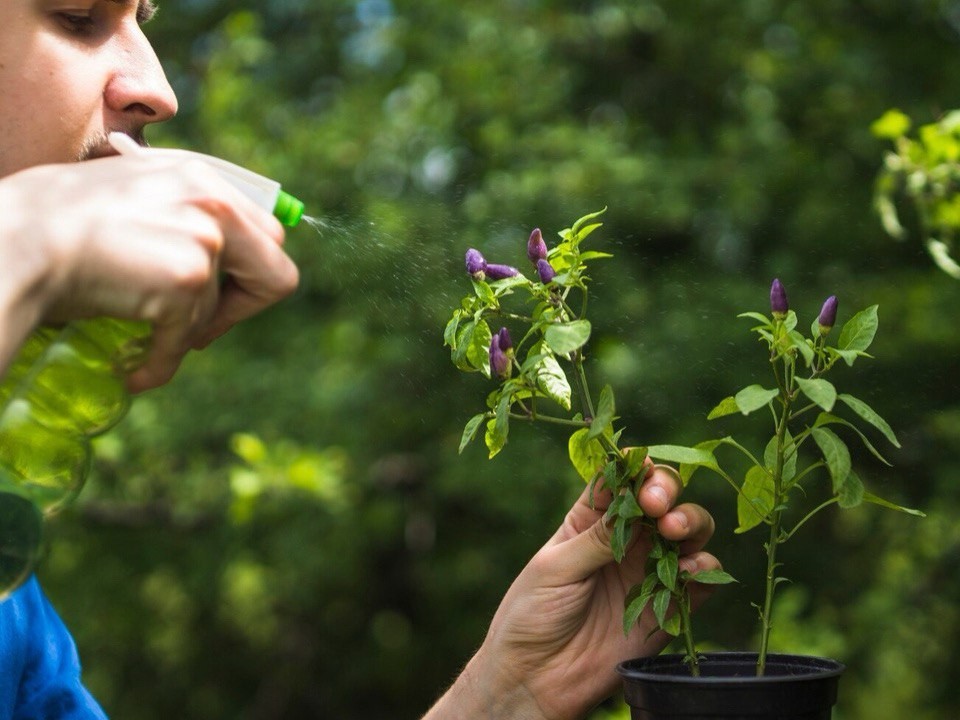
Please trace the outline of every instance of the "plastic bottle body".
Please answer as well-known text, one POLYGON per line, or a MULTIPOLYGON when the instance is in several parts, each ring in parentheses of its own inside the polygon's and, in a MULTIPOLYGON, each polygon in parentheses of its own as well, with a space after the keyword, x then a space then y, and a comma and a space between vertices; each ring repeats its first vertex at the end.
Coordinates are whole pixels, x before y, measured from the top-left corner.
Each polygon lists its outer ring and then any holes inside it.
POLYGON ((0 388, 0 465, 6 477, 3 482, 12 482, 46 514, 54 512, 75 497, 82 487, 90 465, 90 439, 114 426, 129 409, 130 399, 125 387, 125 376, 144 359, 150 335, 149 324, 98 318, 74 322, 62 328, 41 327, 32 334, 9 369, 0 388))

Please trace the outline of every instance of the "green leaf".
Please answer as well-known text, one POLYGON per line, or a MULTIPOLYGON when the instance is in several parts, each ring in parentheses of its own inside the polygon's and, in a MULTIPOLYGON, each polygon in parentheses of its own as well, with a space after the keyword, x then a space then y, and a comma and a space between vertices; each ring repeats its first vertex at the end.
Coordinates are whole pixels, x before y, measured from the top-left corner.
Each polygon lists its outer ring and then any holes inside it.
POLYGON ((591 438, 600 436, 613 423, 615 412, 615 401, 612 389, 608 384, 602 390, 596 408, 596 414, 591 424, 588 435, 591 438))
POLYGON ((838 343, 838 349, 844 351, 853 351, 864 352, 869 348, 875 336, 878 326, 878 305, 873 305, 859 312, 846 322, 841 331, 838 343))
POLYGON ((834 353, 845 361, 848 366, 852 366, 857 358, 858 358, 866 354, 859 351, 830 349, 834 353))
POLYGON ((738 497, 738 519, 739 525, 736 529, 735 533, 743 533, 762 523, 774 508, 774 492, 773 479, 767 471, 757 466, 752 466, 748 471, 738 497))
POLYGON ((653 601, 653 607, 655 616, 660 627, 663 628, 672 594, 669 589, 664 588, 656 592, 653 601))
POLYGON ((572 464, 585 482, 591 482, 600 469, 606 464, 606 454, 602 445, 599 440, 587 437, 589 429, 583 428, 573 433, 568 440, 568 453, 572 464))
POLYGON ((536 374, 537 387, 548 397, 556 402, 567 411, 571 409, 571 387, 564 372, 554 356, 545 356, 542 360, 536 374))
POLYGON ((487 422, 485 437, 485 443, 488 449, 490 460, 494 457, 502 450, 506 443, 508 430, 498 424, 497 418, 493 418, 487 422))
POLYGON ((748 318, 756 320, 766 326, 772 325, 771 320, 766 316, 760 313, 756 312, 745 312, 737 315, 738 318, 748 318))
POLYGON ((779 323, 785 333, 788 333, 796 327, 798 323, 798 318, 794 310, 788 310, 785 318, 779 323))
POLYGON ((918 517, 926 517, 925 513, 915 509, 907 508, 881 498, 869 492, 864 492, 863 501, 908 514, 918 517))
POLYGON ((639 505, 632 491, 628 491, 619 496, 621 500, 618 511, 618 515, 628 520, 632 520, 644 516, 644 512, 639 505))
POLYGON ((659 560, 656 567, 657 575, 663 585, 671 591, 676 591, 676 586, 677 576, 679 571, 678 556, 676 552, 671 551, 659 560))
POLYGON ((570 229, 572 233, 576 234, 580 233, 581 229, 588 223, 604 214, 608 208, 604 207, 603 209, 588 214, 583 216, 577 220, 575 222, 570 229))
POLYGON ((489 362, 489 348, 492 337, 492 333, 485 320, 462 323, 458 328, 456 345, 451 352, 453 362, 459 369, 467 371, 481 371, 485 376, 490 377, 489 362))
POLYGON ((692 447, 673 445, 654 445, 647 448, 649 456, 655 459, 669 462, 705 465, 716 463, 712 453, 706 450, 692 447))
POLYGON ((674 613, 661 625, 661 629, 668 634, 674 637, 678 636, 680 631, 680 617, 678 613, 674 613))
POLYGON ((880 462, 892 467, 892 464, 884 458, 882 454, 878 451, 860 429, 848 421, 842 418, 832 414, 823 412, 819 414, 813 426, 820 426, 830 424, 839 424, 849 428, 858 435, 865 446, 880 462))
POLYGON ((754 411, 764 407, 780 394, 778 389, 766 389, 758 385, 751 385, 739 391, 735 396, 735 402, 740 411, 744 415, 748 415, 754 411))
POLYGON ((588 251, 581 254, 580 257, 581 261, 585 262, 586 261, 598 259, 606 259, 614 257, 612 254, 603 252, 595 251, 588 251))
POLYGON ((723 400, 711 410, 707 417, 708 420, 710 420, 736 413, 741 411, 734 396, 729 396, 723 400))
POLYGON ((807 367, 810 367, 814 358, 814 351, 807 339, 802 334, 792 329, 787 335, 791 345, 799 351, 803 357, 807 367))
POLYGON ((685 488, 688 483, 698 468, 705 467, 715 472, 723 478, 724 474, 712 452, 719 446, 724 443, 725 439, 718 439, 716 440, 709 440, 698 443, 694 448, 699 451, 708 452, 713 459, 712 463, 694 462, 696 463, 680 463, 679 471, 685 488))
POLYGON ((571 322, 552 324, 547 327, 544 333, 545 342, 556 354, 566 355, 579 349, 588 341, 591 333, 591 323, 587 320, 576 320, 571 322))
POLYGON ((855 507, 859 505, 863 502, 865 493, 864 485, 855 472, 851 471, 844 482, 838 494, 838 503, 841 508, 847 509, 855 507))
POLYGON ((710 449, 702 447, 691 447, 672 445, 658 445, 648 447, 647 451, 650 457, 658 460, 675 463, 687 466, 706 467, 719 472, 720 470, 715 457, 710 449))
POLYGON ((802 392, 813 402, 828 412, 831 411, 838 397, 837 392, 833 384, 826 380, 822 379, 814 379, 796 378, 796 381, 802 392))
POLYGON ((580 228, 576 233, 578 242, 583 240, 591 234, 598 228, 602 227, 603 223, 593 223, 580 228))
POLYGON ((618 516, 615 522, 610 541, 614 559, 617 563, 621 562, 626 552, 626 548, 629 543, 632 533, 632 522, 628 519, 622 516, 618 516))
POLYGON ((639 477, 645 466, 645 461, 650 451, 645 447, 633 447, 625 450, 623 453, 625 461, 625 476, 629 478, 639 477))
POLYGON ((535 371, 539 371, 539 367, 545 358, 550 357, 554 357, 549 353, 543 353, 531 351, 524 360, 521 366, 520 373, 530 377, 532 382, 535 382, 536 375, 535 371))
POLYGON ((629 634, 653 596, 653 592, 658 582, 656 575, 651 574, 646 577, 641 585, 632 588, 626 599, 626 607, 623 620, 624 624, 624 633, 629 634))
POLYGON ((848 394, 839 394, 838 399, 846 405, 861 418, 875 427, 885 436, 888 441, 896 447, 900 449, 900 444, 892 429, 886 421, 868 405, 864 402, 855 397, 848 394))
POLYGON ((603 468, 602 476, 604 484, 604 487, 612 492, 617 492, 620 488, 620 484, 618 481, 618 466, 616 461, 610 459, 603 468))
POLYGON ((696 582, 703 584, 726 584, 738 582, 731 574, 719 569, 708 570, 700 571, 689 575, 687 579, 696 582))
MULTIPOLYGON (((787 431, 785 436, 784 457, 781 477, 784 482, 789 482, 796 474, 798 454, 791 434, 787 431)), ((764 455, 764 465, 768 471, 772 476, 776 469, 777 453, 777 437, 773 436, 770 440, 765 448, 764 455)))
POLYGON ((492 332, 486 321, 480 321, 475 324, 466 353, 469 363, 489 377, 489 351, 492 338, 492 332))
POLYGON ((482 413, 474 416, 466 423, 463 432, 459 447, 459 453, 462 453, 465 448, 475 437, 486 415, 482 413))
POLYGON ((492 307, 496 307, 496 296, 493 290, 487 282, 474 280, 472 282, 476 296, 486 305, 492 307))
MULTIPOLYGON (((514 287, 521 285, 530 285, 532 282, 521 273, 520 274, 492 282, 491 287, 494 291, 495 297, 500 297, 504 295, 511 294, 514 287)), ((498 306, 496 302, 490 303, 494 308, 498 306)))
POLYGON ((446 325, 443 336, 445 345, 455 349, 457 336, 457 331, 462 315, 461 311, 459 309, 454 311, 453 315, 446 325))
POLYGON ((814 427, 811 432, 815 441, 820 448, 832 478, 834 494, 838 494, 851 471, 851 460, 849 452, 845 444, 835 433, 824 427, 814 427))
POLYGON ((501 390, 497 401, 494 419, 488 422, 485 439, 491 459, 500 452, 507 442, 509 431, 509 412, 513 402, 513 395, 510 387, 504 386, 501 390))

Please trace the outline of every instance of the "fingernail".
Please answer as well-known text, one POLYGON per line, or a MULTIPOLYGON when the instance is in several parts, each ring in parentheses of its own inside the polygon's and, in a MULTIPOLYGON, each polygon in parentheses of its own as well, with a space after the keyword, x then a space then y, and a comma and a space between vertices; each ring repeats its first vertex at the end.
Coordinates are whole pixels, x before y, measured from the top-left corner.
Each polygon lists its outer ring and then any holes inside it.
POLYGON ((682 512, 673 512, 671 515, 676 521, 683 529, 687 529, 689 524, 687 516, 682 512))
POLYGON ((665 489, 658 485, 653 485, 647 489, 647 492, 663 504, 665 508, 669 506, 669 498, 665 489))

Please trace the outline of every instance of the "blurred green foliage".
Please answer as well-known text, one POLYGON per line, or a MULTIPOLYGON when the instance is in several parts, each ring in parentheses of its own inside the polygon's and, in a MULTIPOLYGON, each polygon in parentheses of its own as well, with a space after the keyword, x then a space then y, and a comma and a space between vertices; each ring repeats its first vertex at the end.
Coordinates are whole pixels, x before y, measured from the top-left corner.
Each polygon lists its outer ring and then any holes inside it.
POLYGON ((911 122, 908 116, 896 109, 890 109, 872 125, 874 134, 893 142, 894 150, 885 155, 883 169, 878 176, 876 184, 875 207, 889 235, 901 241, 910 235, 901 222, 898 207, 901 196, 909 201, 908 209, 916 219, 918 232, 932 259, 940 269, 955 279, 960 279, 960 267, 955 258, 956 234, 960 223, 960 111, 950 111, 936 122, 922 125, 916 132, 917 138, 910 138, 911 122))
MULTIPOLYGON (((959 710, 960 539, 953 520, 960 506, 960 336, 956 331, 960 285, 933 268, 920 245, 891 242, 871 209, 872 187, 886 147, 869 128, 890 106, 931 121, 951 105, 960 68, 958 0, 588 0, 165 0, 149 31, 182 102, 179 118, 150 135, 152 142, 214 153, 281 180, 323 223, 289 232, 289 249, 303 270, 297 295, 187 360, 175 383, 137 399, 127 420, 98 443, 95 470, 77 505, 50 525, 42 581, 78 638, 89 684, 112 716, 128 720, 418 717, 469 657, 509 582, 556 526, 582 485, 567 466, 562 435, 539 429, 511 436, 512 450, 489 462, 478 445, 456 454, 463 424, 491 386, 455 371, 442 344, 442 326, 463 289, 463 252, 472 245, 497 261, 520 265, 528 232, 539 225, 548 237, 591 209, 610 207, 594 246, 617 256, 596 269, 591 369, 614 387, 623 421, 641 443, 685 443, 725 428, 704 416, 762 363, 737 312, 763 308, 772 276, 817 304, 795 310, 809 323, 827 294, 839 295, 841 323, 853 308, 880 303, 880 329, 869 370, 848 387, 890 420, 903 444, 889 470, 867 455, 855 459, 879 494, 930 513, 923 522, 872 508, 825 514, 783 551, 793 589, 784 596, 773 648, 834 654, 848 664, 836 717, 944 718, 959 710)), ((698 634, 710 648, 742 648, 751 642, 762 558, 755 537, 732 537, 737 512, 725 486, 694 482, 688 496, 711 507, 719 526, 713 549, 742 584, 722 589, 699 615, 698 634)), ((615 699, 604 717, 624 717, 615 699)))

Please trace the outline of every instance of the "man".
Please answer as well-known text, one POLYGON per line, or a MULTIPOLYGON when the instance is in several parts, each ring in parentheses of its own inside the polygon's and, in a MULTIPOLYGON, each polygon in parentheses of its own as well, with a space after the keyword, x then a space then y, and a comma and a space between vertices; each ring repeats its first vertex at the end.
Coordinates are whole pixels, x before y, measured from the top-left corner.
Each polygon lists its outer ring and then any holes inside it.
MULTIPOLYGON (((173 117, 177 101, 140 26, 155 12, 150 0, 5 0, 0 5, 0 343, 0 376, 36 324, 102 315, 151 321, 155 330, 148 362, 128 379, 133 392, 167 383, 187 351, 204 347, 235 324, 290 294, 298 283, 297 269, 283 250, 283 227, 204 165, 146 158, 116 157, 105 139, 110 131, 122 131, 141 142, 144 126, 173 117)), ((665 642, 660 634, 646 640, 652 621, 648 618, 627 638, 618 625, 625 589, 642 578, 647 545, 638 540, 622 564, 613 563, 602 511, 610 499, 600 494, 590 503, 586 494, 509 590, 478 653, 428 715, 431 720, 477 717, 518 718, 577 718, 613 690, 616 682, 613 666, 625 657, 658 652, 665 642)), ((83 687, 72 640, 33 579, 0 605, 0 718, 91 719, 105 716, 83 687)), ((717 568, 716 560, 701 550, 712 532, 712 520, 701 507, 675 504, 681 487, 676 474, 662 467, 650 471, 638 498, 643 508, 659 521, 663 535, 682 542, 685 570, 717 568)))

